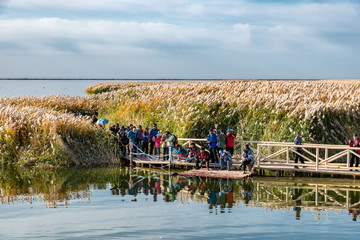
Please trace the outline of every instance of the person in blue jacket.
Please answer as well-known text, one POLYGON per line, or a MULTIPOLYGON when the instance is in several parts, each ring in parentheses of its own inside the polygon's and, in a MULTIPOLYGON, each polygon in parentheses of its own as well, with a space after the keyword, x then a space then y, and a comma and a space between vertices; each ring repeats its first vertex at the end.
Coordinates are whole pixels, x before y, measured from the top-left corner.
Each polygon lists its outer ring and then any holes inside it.
MULTIPOLYGON (((128 133, 129 145, 129 150, 131 151, 136 148, 133 147, 133 145, 137 145, 137 141, 139 138, 138 133, 136 127, 133 127, 128 133)), ((137 151, 132 151, 135 152, 137 151)))
POLYGON ((182 145, 178 144, 175 147, 174 152, 180 157, 178 158, 184 159, 188 157, 189 153, 182 145))
POLYGON ((210 142, 210 158, 212 163, 218 162, 217 149, 217 144, 218 140, 217 139, 216 131, 215 128, 212 132, 210 142))
MULTIPOLYGON (((160 131, 157 127, 157 124, 155 123, 154 122, 153 127, 150 131, 149 136, 150 134, 149 139, 154 139, 152 138, 156 137, 157 134, 161 132, 160 131)), ((155 142, 151 141, 150 142, 150 149, 149 154, 152 155, 154 154, 155 142)))

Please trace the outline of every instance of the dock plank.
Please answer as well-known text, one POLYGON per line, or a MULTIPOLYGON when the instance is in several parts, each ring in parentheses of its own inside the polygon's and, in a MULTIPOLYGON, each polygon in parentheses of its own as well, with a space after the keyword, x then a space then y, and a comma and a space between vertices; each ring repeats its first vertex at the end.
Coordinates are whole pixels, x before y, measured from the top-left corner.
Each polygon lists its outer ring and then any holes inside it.
POLYGON ((247 172, 244 174, 243 171, 236 171, 216 170, 205 170, 201 169, 197 170, 194 169, 192 170, 180 173, 178 174, 182 176, 196 177, 200 177, 219 178, 240 179, 242 179, 250 177, 254 174, 247 172))

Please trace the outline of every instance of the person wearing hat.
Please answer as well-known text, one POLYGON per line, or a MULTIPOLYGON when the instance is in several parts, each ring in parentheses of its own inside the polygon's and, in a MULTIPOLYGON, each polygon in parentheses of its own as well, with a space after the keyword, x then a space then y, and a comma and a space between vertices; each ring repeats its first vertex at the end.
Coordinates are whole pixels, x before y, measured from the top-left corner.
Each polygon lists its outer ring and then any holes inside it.
POLYGON ((161 139, 161 134, 159 133, 157 134, 155 134, 157 135, 153 137, 152 140, 155 144, 155 155, 157 155, 160 160, 160 153, 161 141, 162 137, 161 139))
POLYGON ((223 150, 219 151, 220 153, 220 160, 221 170, 224 170, 225 168, 225 164, 227 167, 227 171, 230 171, 231 170, 231 166, 233 162, 232 163, 232 158, 231 154, 227 151, 221 151, 223 150))
POLYGON ((208 152, 206 152, 204 147, 201 147, 200 152, 201 153, 197 154, 196 159, 196 169, 200 169, 201 168, 204 161, 206 161, 206 166, 208 171, 209 169, 209 165, 210 157, 208 152), (199 164, 200 162, 200 166, 199 164))
MULTIPOLYGON (((353 140, 349 141, 349 146, 352 147, 360 147, 360 141, 359 141, 357 133, 354 133, 353 138, 353 140)), ((359 157, 353 154, 351 154, 350 165, 350 167, 353 167, 355 161, 355 167, 358 167, 359 165, 359 157)), ((352 150, 356 153, 360 154, 360 150, 352 150)), ((349 170, 352 171, 352 169, 349 170)), ((357 171, 359 170, 354 170, 357 171)))
POLYGON ((242 154, 242 159, 243 161, 239 168, 241 169, 242 165, 244 168, 244 174, 246 171, 246 166, 249 165, 254 165, 254 155, 253 151, 248 144, 246 144, 242 154))
MULTIPOLYGON (((161 131, 157 128, 157 124, 155 123, 154 122, 153 127, 150 131, 149 136, 150 134, 150 138, 151 140, 161 131)), ((149 154, 152 155, 154 150, 155 144, 153 141, 150 141, 150 149, 149 154)))
POLYGON ((235 154, 234 153, 234 140, 236 137, 232 130, 228 128, 226 136, 225 143, 226 150, 230 152, 231 155, 235 154))
MULTIPOLYGON (((301 164, 304 164, 304 160, 302 156, 303 152, 301 147, 295 147, 294 149, 295 153, 294 151, 295 157, 295 164, 297 164, 300 159, 301 164), (297 154, 298 152, 299 154, 297 154), (301 155, 299 155, 300 153, 301 155)), ((298 130, 297 135, 294 140, 294 145, 302 145, 302 135, 300 130, 299 132, 298 130)), ((295 165, 294 168, 298 169, 297 165, 296 167, 295 165)))

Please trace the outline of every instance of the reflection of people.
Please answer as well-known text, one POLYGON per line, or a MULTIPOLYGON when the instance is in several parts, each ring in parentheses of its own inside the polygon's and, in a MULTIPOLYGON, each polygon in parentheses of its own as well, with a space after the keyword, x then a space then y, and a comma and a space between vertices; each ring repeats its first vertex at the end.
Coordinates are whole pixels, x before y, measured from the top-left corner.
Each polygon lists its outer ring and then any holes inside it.
POLYGON ((293 193, 292 199, 294 202, 294 206, 293 210, 295 211, 295 218, 296 220, 300 220, 301 204, 301 198, 300 198, 302 195, 303 190, 301 189, 295 188, 294 191, 294 195, 293 193))
POLYGON ((358 218, 359 214, 360 203, 357 207, 357 209, 349 209, 348 212, 349 210, 349 215, 352 214, 352 221, 357 221, 357 216, 358 218))
POLYGON ((253 193, 254 187, 252 183, 253 182, 247 181, 244 179, 242 183, 243 188, 242 189, 242 197, 244 201, 245 204, 248 204, 253 198, 253 193))

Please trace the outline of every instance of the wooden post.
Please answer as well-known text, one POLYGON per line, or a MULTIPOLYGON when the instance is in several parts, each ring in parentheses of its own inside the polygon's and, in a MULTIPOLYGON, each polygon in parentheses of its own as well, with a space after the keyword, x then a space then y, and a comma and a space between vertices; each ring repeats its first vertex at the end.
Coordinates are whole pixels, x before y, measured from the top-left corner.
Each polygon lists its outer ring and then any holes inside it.
POLYGON ((257 155, 258 163, 258 167, 260 167, 260 146, 258 143, 257 148, 257 155))
POLYGON ((319 165, 319 148, 316 148, 316 171, 318 171, 319 165))
POLYGON ((327 147, 325 150, 325 169, 327 166, 328 152, 328 151, 327 147))
POLYGON ((289 156, 289 147, 286 147, 286 163, 289 164, 290 157, 289 156))
POLYGON ((347 156, 347 168, 351 167, 350 166, 350 158, 351 152, 350 154, 350 149, 348 149, 347 156))

